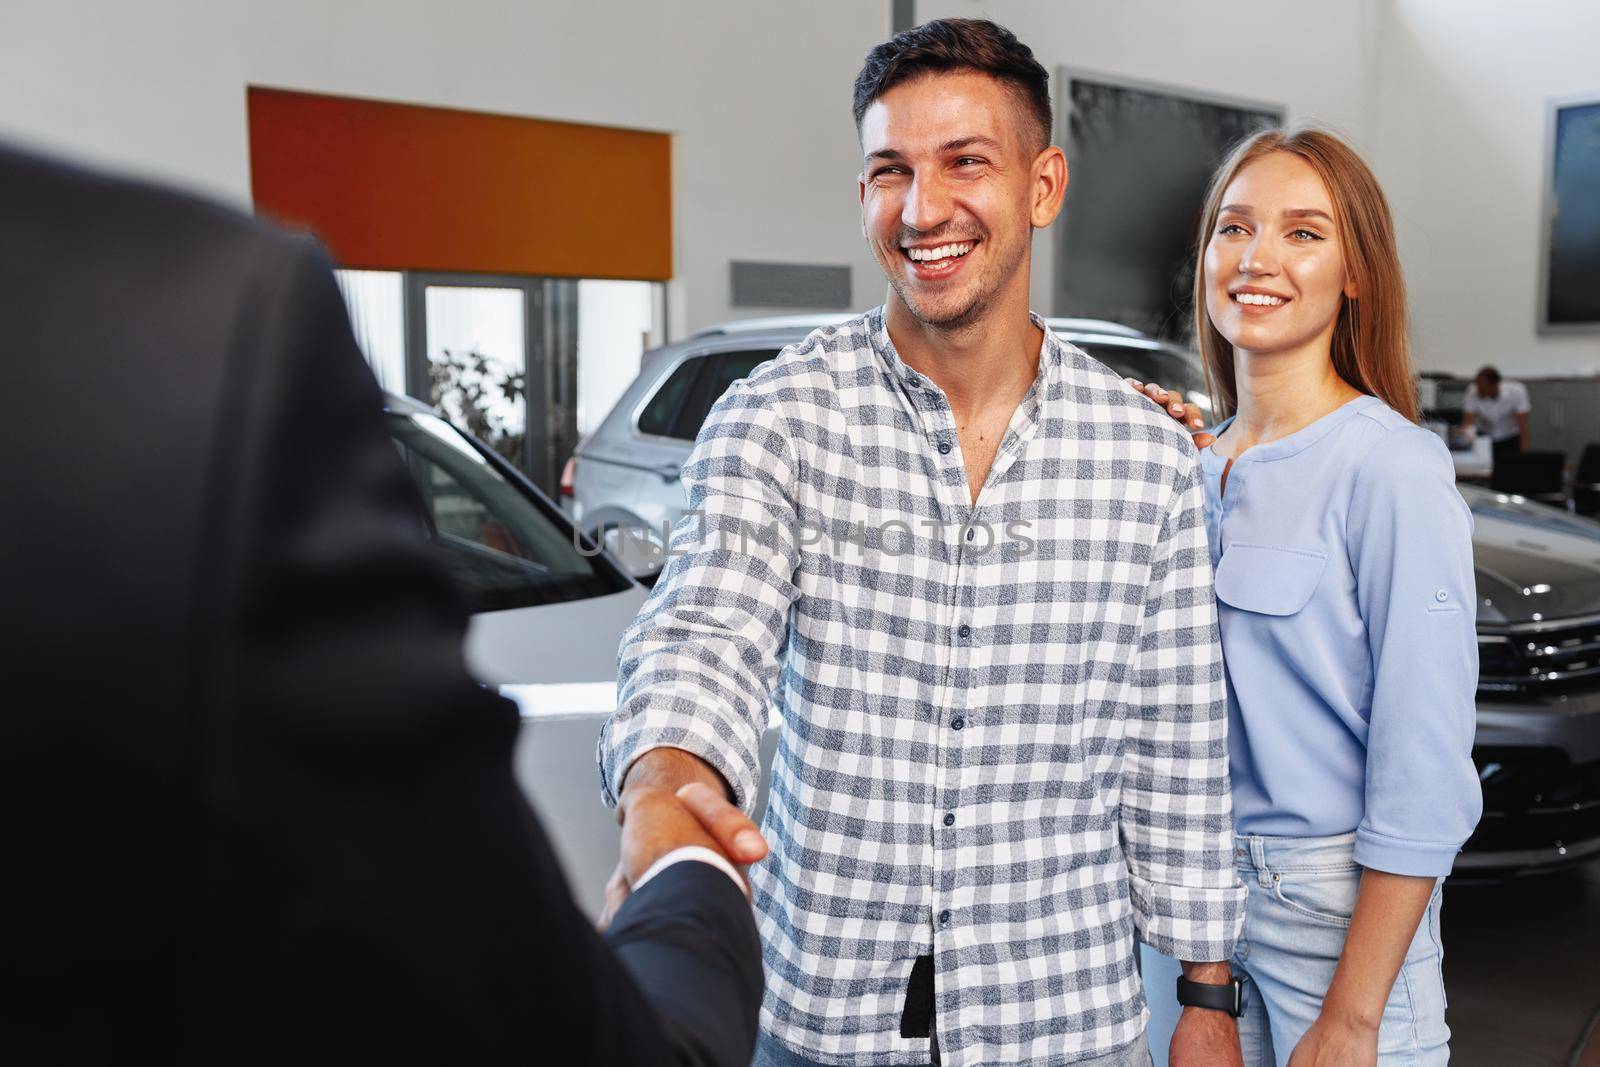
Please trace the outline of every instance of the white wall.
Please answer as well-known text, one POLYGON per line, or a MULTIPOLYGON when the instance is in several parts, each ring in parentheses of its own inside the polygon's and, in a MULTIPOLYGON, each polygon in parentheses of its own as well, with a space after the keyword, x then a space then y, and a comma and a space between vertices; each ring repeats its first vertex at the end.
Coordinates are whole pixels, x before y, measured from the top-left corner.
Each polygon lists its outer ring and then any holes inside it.
MULTIPOLYGON (((673 336, 722 319, 761 312, 729 307, 728 261, 735 259, 850 264, 856 308, 881 302, 884 282, 860 239, 855 183, 860 162, 849 110, 851 85, 865 52, 888 35, 890 0, 679 0, 673 3, 609 0, 479 0, 455 5, 432 0, 165 0, 157 5, 91 0, 51 6, 35 0, 0 14, 0 134, 173 181, 246 205, 250 197, 244 86, 257 84, 674 132, 676 280, 667 297, 673 336)), ((1293 116, 1315 115, 1365 133, 1365 38, 1371 0, 1348 7, 1297 0, 1274 8, 1271 20, 1220 20, 1205 6, 1167 0, 1000 0, 921 0, 917 17, 990 15, 1020 33, 1053 72, 1060 64, 1287 104, 1293 116), (1315 41, 1311 63, 1299 42, 1315 41)), ((1035 304, 1046 309, 1053 241, 1036 241, 1035 304)))
MULTIPOLYGON (((675 134, 677 280, 668 295, 672 335, 754 310, 729 307, 728 261, 738 259, 850 264, 857 308, 881 301, 884 283, 860 240, 854 181, 860 161, 848 110, 851 82, 867 49, 887 36, 890 0, 680 0, 674 3, 614 0, 275 0, 169 0, 145 5, 99 0, 53 5, 34 0, 0 9, 0 133, 196 187, 244 205, 249 195, 244 86, 251 83, 668 131, 675 134)), ((1516 7, 1456 0, 1280 0, 1265 17, 1224 16, 1215 5, 1172 0, 919 0, 917 17, 990 16, 1017 31, 1053 73, 1063 65, 1178 87, 1285 104, 1292 121, 1318 119, 1342 129, 1370 157, 1392 196, 1411 286, 1421 363, 1426 368, 1466 370, 1493 359, 1515 373, 1600 369, 1600 336, 1540 338, 1534 329, 1545 98, 1600 86, 1600 5, 1590 0, 1532 0, 1516 7)), ((1035 304, 1045 308, 1055 244, 1047 234, 1036 241, 1035 304)))
POLYGON ((669 298, 673 335, 729 317, 729 259, 851 265, 857 307, 882 301, 882 279, 860 239, 854 179, 861 165, 850 115, 850 86, 866 51, 889 32, 888 0, 829 0, 801 5, 775 0, 468 0, 169 0, 140 4, 115 0, 22 1, 0 5, 0 135, 180 183, 243 205, 249 202, 245 85, 255 84, 672 132, 675 136, 675 283, 669 298))
POLYGON ((1385 7, 1377 73, 1376 164, 1396 216, 1415 320, 1418 361, 1423 368, 1468 373, 1490 361, 1515 374, 1600 373, 1600 334, 1541 336, 1536 333, 1542 191, 1548 146, 1545 137, 1546 100, 1552 96, 1592 91, 1600 99, 1600 4, 1590 0, 1531 0, 1517 5, 1463 0, 1389 0, 1385 7))

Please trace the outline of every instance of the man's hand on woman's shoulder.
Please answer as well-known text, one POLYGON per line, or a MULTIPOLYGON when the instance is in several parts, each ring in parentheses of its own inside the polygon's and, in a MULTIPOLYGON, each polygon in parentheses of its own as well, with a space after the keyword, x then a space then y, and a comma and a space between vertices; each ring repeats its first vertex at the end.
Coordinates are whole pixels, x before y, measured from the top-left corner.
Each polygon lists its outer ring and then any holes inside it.
POLYGON ((1155 383, 1143 383, 1128 377, 1125 381, 1135 390, 1166 411, 1169 416, 1189 430, 1197 447, 1204 448, 1215 442, 1214 436, 1201 430, 1204 424, 1202 411, 1196 404, 1185 402, 1180 391, 1166 389, 1155 383))

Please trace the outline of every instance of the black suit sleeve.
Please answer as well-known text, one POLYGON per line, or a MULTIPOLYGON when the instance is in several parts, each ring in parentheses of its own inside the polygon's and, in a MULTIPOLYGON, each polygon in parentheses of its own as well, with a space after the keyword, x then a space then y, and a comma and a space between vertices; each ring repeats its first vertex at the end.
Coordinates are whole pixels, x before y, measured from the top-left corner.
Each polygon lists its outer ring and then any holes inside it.
POLYGON ((702 862, 682 861, 657 874, 621 907, 607 934, 618 956, 656 1008, 670 1043, 685 1061, 697 1063, 748 1063, 756 1040, 755 1012, 729 1012, 729 1005, 759 1004, 763 988, 759 946, 748 902, 723 871, 702 862), (684 907, 692 899, 697 907, 684 907))
POLYGON ((235 345, 212 464, 198 660, 209 665, 197 703, 196 916, 184 989, 191 1055, 221 1063, 249 1056, 379 1063, 746 1064, 752 1049, 761 975, 749 905, 720 872, 668 869, 624 911, 615 926, 616 952, 590 928, 573 903, 545 836, 513 779, 511 756, 518 720, 513 706, 471 682, 460 657, 465 619, 447 579, 427 554, 412 487, 383 426, 379 392, 354 343, 326 262, 309 242, 264 237, 235 345))

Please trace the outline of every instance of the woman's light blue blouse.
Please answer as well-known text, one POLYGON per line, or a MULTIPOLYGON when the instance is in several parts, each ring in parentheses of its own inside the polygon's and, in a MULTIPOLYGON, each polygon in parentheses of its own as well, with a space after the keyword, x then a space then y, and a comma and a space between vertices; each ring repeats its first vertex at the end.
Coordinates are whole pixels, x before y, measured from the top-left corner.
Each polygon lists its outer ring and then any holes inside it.
POLYGON ((1247 449, 1233 464, 1223 494, 1224 457, 1202 450, 1207 519, 1229 693, 1231 778, 1239 833, 1316 837, 1356 831, 1355 860, 1365 866, 1405 875, 1443 876, 1476 824, 1483 801, 1472 758, 1477 659, 1471 513, 1455 488, 1452 462, 1439 438, 1404 419, 1376 397, 1361 396, 1288 437, 1247 449))

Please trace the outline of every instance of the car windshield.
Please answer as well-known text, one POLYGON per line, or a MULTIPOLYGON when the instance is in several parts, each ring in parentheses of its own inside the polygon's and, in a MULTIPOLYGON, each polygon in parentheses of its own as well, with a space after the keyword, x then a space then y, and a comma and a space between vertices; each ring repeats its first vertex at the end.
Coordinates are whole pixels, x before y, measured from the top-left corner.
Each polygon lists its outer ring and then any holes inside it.
POLYGON ((464 437, 443 420, 429 414, 390 414, 387 418, 389 430, 421 494, 424 519, 436 552, 461 588, 474 612, 526 607, 605 595, 627 588, 626 580, 601 558, 586 556, 575 547, 569 526, 549 513, 531 492, 511 481, 464 437))

